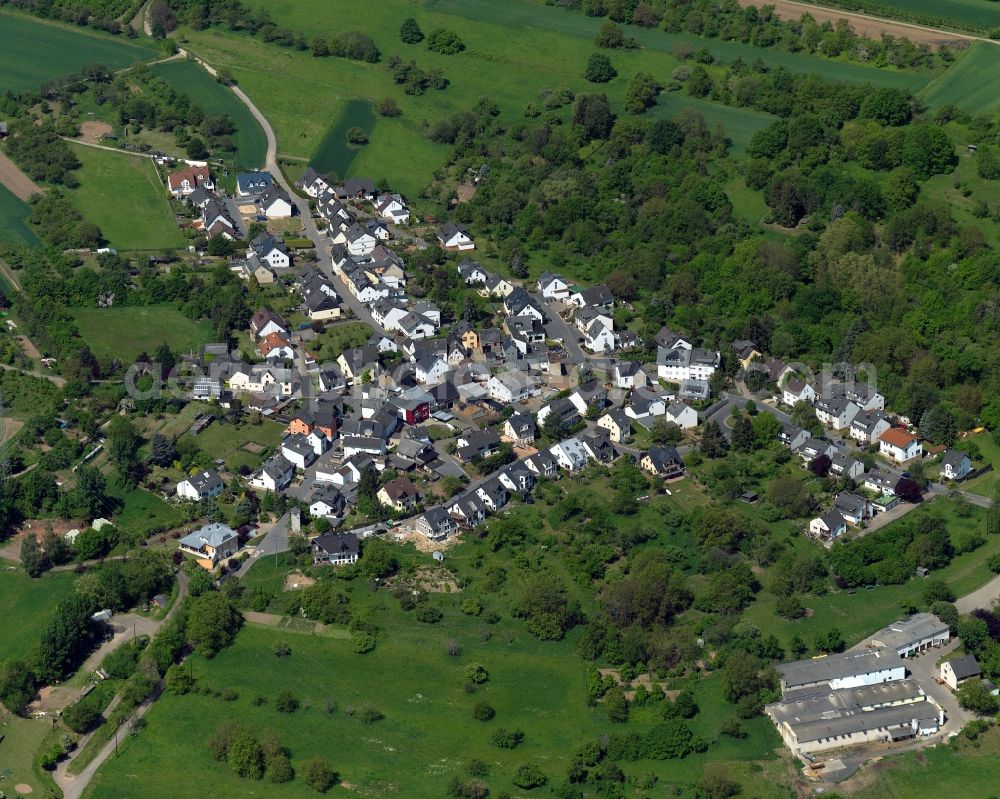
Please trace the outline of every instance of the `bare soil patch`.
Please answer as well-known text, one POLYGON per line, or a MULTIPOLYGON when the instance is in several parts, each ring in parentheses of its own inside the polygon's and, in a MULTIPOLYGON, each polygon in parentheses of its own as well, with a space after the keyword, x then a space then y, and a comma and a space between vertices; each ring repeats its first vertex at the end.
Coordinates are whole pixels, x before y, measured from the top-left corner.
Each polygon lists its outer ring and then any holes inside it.
POLYGON ((20 420, 11 418, 3 418, 0 422, 0 442, 4 442, 14 437, 20 430, 23 426, 24 422, 20 420))
POLYGON ((668 690, 666 681, 653 680, 652 675, 648 673, 641 674, 630 681, 624 681, 618 669, 605 668, 599 670, 602 678, 610 675, 623 690, 624 697, 630 701, 634 700, 637 688, 642 685, 648 693, 655 682, 669 699, 674 699, 681 691, 675 690, 668 690))
MULTIPOLYGON (((792 0, 769 0, 769 5, 773 5, 777 18, 789 20, 797 20, 804 14, 809 14, 819 23, 828 22, 835 23, 841 19, 847 20, 856 35, 877 40, 884 34, 907 39, 917 44, 926 44, 932 47, 970 42, 976 38, 969 36, 861 14, 838 10, 792 0)), ((759 0, 738 0, 741 6, 760 5, 759 0)))
POLYGON ((14 786, 16 793, 26 795, 33 793, 33 788, 29 784, 19 783, 14 786))
POLYGON ((239 448, 251 454, 258 455, 265 451, 265 447, 257 442, 251 441, 247 441, 239 448))
POLYGON ((307 576, 300 572, 292 572, 285 576, 283 587, 283 591, 292 591, 314 585, 317 581, 313 578, 307 576))
POLYGON ((42 358, 42 354, 34 344, 24 335, 15 337, 19 345, 26 356, 34 360, 39 360, 42 358))
POLYGON ((96 144, 100 143, 103 136, 113 134, 113 129, 111 125, 103 121, 92 120, 81 123, 79 127, 81 132, 78 138, 82 141, 96 144))
POLYGON ((471 184, 460 184, 456 190, 457 199, 456 204, 459 204, 471 201, 474 197, 477 191, 478 186, 471 184))
POLYGON ((4 153, 0 152, 0 182, 17 197, 26 201, 34 194, 40 194, 44 191, 18 168, 4 153))

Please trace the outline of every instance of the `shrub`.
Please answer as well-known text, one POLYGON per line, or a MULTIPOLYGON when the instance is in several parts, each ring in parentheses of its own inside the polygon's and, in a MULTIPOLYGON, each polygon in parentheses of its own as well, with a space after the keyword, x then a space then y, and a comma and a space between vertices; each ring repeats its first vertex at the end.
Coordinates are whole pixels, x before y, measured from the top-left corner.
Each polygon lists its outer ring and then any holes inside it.
POLYGON ((432 605, 425 603, 418 608, 416 615, 417 621, 427 624, 435 624, 441 621, 443 617, 442 611, 432 605))
POLYGON ((514 749, 524 740, 524 733, 519 729, 508 730, 504 728, 497 728, 491 737, 491 741, 493 745, 503 749, 514 749))
POLYGON ((438 28, 431 32, 427 38, 427 43, 428 49, 439 54, 450 55, 457 54, 466 48, 458 34, 453 31, 442 28, 438 28))
POLYGON ((63 710, 61 717, 68 727, 75 732, 81 734, 85 733, 93 726, 100 716, 101 710, 97 705, 95 694, 91 693, 63 710))
POLYGON ((367 724, 373 724, 385 718, 384 714, 377 708, 371 705, 366 705, 362 711, 361 716, 362 720, 367 724))
POLYGON ((300 701, 288 690, 283 690, 277 696, 275 702, 275 707, 279 712, 288 713, 294 713, 300 706, 300 701))
POLYGON ((518 767, 512 779, 512 783, 516 786, 528 790, 543 786, 547 783, 547 778, 538 765, 532 762, 527 762, 518 767))
POLYGON ((720 726, 720 734, 735 738, 742 739, 748 737, 748 732, 744 724, 737 719, 726 719, 720 726))
POLYGON ((400 39, 403 43, 410 44, 415 44, 423 41, 424 35, 417 21, 413 18, 409 16, 402 24, 400 30, 400 39))
POLYGON ((489 675, 486 669, 480 664, 470 664, 465 671, 465 677, 470 681, 478 685, 483 684, 489 680, 489 675))
POLYGON ((340 780, 329 762, 319 757, 315 757, 303 763, 302 778, 307 784, 319 792, 324 793, 340 780))
POLYGON ((487 721, 492 720, 495 716, 495 711, 491 704, 484 701, 476 703, 473 709, 473 714, 476 719, 482 721, 487 721))
POLYGON ((584 78, 588 81, 594 83, 604 83, 608 82, 617 76, 617 72, 609 58, 605 54, 599 53, 594 53, 589 57, 584 74, 584 78))
POLYGON ((278 642, 274 648, 274 653, 277 657, 282 658, 286 657, 291 654, 291 646, 286 642, 278 642))
POLYGON ((362 128, 355 126, 349 129, 347 133, 347 140, 349 144, 356 145, 363 145, 368 143, 368 136, 362 128))
POLYGON ((268 760, 265 772, 265 780, 272 783, 279 784, 286 783, 292 781, 294 777, 294 770, 288 757, 284 753, 279 753, 268 760))
POLYGON ((374 650, 376 645, 376 637, 374 633, 363 631, 354 631, 351 637, 352 651, 358 654, 365 654, 374 650))

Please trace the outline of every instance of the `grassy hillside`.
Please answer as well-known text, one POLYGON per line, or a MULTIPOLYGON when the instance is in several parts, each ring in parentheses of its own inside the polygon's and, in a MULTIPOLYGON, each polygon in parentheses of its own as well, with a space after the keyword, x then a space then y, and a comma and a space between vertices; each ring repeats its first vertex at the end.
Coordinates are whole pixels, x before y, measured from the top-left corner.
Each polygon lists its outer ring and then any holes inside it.
POLYGON ((75 575, 70 571, 51 572, 38 579, 30 579, 22 570, 0 560, 0 618, 4 619, 3 647, 0 653, 0 661, 25 656, 37 646, 41 632, 60 600, 72 592, 75 575))
POLYGON ((243 103, 226 87, 216 81, 201 66, 189 61, 173 61, 158 64, 152 67, 154 73, 168 82, 178 91, 186 93, 209 114, 229 114, 236 127, 234 138, 236 145, 235 159, 238 165, 248 168, 258 168, 265 164, 267 143, 263 130, 243 103))
POLYGON ((1000 46, 983 42, 975 44, 968 54, 964 56, 949 70, 929 84, 920 95, 929 109, 935 109, 945 104, 953 104, 971 113, 987 113, 1000 107, 1000 96, 995 89, 1000 78, 1000 46))
POLYGON ((42 83, 77 71, 85 65, 97 63, 114 70, 156 57, 157 51, 151 47, 130 42, 123 37, 104 36, 89 30, 66 27, 13 13, 0 12, 0 92, 37 89, 42 83))
MULTIPOLYGON (((445 157, 446 149, 429 142, 423 134, 428 125, 473 106, 484 93, 500 106, 502 119, 509 124, 522 120, 526 105, 543 101, 546 93, 566 85, 576 93, 605 92, 617 113, 622 113, 625 90, 632 75, 643 70, 665 81, 679 62, 673 52, 679 43, 705 47, 721 62, 761 60, 800 73, 820 72, 828 79, 920 89, 936 74, 881 70, 861 64, 633 27, 628 31, 642 42, 642 50, 609 53, 620 76, 599 86, 582 79, 586 61, 595 50, 593 39, 601 20, 523 0, 511 0, 500 5, 478 0, 442 0, 421 6, 402 0, 387 0, 356 16, 348 0, 279 0, 265 5, 272 18, 288 28, 328 36, 344 28, 344 18, 373 37, 383 54, 382 64, 368 64, 333 58, 315 58, 311 54, 268 45, 216 28, 200 31, 182 30, 188 47, 214 65, 229 69, 275 126, 280 155, 296 161, 331 157, 332 148, 341 148, 343 120, 355 113, 351 101, 375 102, 387 96, 396 100, 403 114, 398 119, 378 119, 368 146, 362 147, 351 162, 347 173, 383 176, 404 190, 425 185, 445 157), (386 61, 393 55, 415 60, 421 69, 441 69, 451 84, 445 89, 410 97, 394 82, 386 61), (397 33, 402 20, 415 15, 425 33, 442 26, 456 31, 467 47, 464 52, 450 57, 430 52, 423 44, 403 45, 397 33)), ((739 148, 766 117, 738 113, 704 100, 696 104, 712 125, 719 121, 733 129, 729 133, 739 148)), ((663 97, 668 109, 676 108, 681 100, 663 97)), ((347 163, 342 156, 331 162, 347 163)))
POLYGON ((83 165, 76 175, 81 185, 70 193, 88 221, 96 223, 112 247, 128 250, 150 250, 183 247, 185 241, 178 228, 167 199, 166 191, 156 173, 152 160, 79 145, 72 145, 75 154, 83 165))

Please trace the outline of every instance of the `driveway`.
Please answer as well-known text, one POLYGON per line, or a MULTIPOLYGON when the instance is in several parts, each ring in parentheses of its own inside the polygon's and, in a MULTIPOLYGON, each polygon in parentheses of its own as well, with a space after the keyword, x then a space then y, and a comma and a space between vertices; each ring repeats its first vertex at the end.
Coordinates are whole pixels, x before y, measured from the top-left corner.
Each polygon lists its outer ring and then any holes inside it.
POLYGON ((955 605, 960 613, 969 613, 977 608, 990 609, 995 601, 1000 597, 1000 574, 978 589, 957 599, 955 605))

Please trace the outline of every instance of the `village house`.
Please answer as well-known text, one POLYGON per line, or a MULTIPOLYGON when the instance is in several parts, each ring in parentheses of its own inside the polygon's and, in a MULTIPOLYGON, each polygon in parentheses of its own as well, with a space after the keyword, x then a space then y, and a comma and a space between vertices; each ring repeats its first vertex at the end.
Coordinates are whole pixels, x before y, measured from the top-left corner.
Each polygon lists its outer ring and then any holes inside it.
POLYGON ((856 481, 864 472, 865 468, 864 463, 852 456, 847 449, 835 451, 831 456, 831 461, 830 474, 839 478, 846 477, 856 481))
POLYGON ((791 424, 783 423, 778 433, 778 439, 787 449, 795 450, 807 441, 810 437, 807 430, 791 424))
POLYGON ((294 349, 289 341, 283 335, 276 333, 270 333, 262 338, 258 343, 257 350, 260 356, 268 360, 289 360, 294 358, 294 349))
POLYGON ((621 408, 615 408, 610 410, 598 419, 597 424, 598 427, 607 431, 610 440, 615 443, 620 443, 631 437, 631 420, 621 408))
POLYGON ((817 396, 815 390, 811 385, 797 377, 789 377, 784 384, 782 395, 782 400, 785 405, 793 406, 800 402, 813 402, 817 396))
POLYGON ((352 435, 347 435, 342 438, 343 450, 343 457, 346 460, 357 454, 364 454, 377 457, 381 457, 385 455, 386 451, 385 439, 372 436, 352 435))
POLYGON ((525 466, 539 478, 557 478, 559 466, 558 462, 549 450, 542 450, 523 459, 525 466))
POLYGON ((182 197, 192 194, 196 189, 201 188, 213 192, 215 188, 208 166, 192 166, 169 174, 167 179, 169 192, 176 197, 182 197))
POLYGON ((503 304, 505 314, 509 317, 526 316, 530 316, 540 321, 544 321, 544 313, 539 307, 535 299, 522 288, 516 286, 512 291, 505 296, 503 304))
POLYGON ((443 507, 437 506, 427 510, 417 518, 415 524, 416 530, 429 539, 439 541, 445 539, 458 530, 458 523, 443 507))
POLYGON ((451 516, 458 524, 467 527, 474 527, 486 520, 486 507, 482 501, 475 492, 469 492, 457 498, 448 509, 451 516))
POLYGON ((476 494, 490 512, 497 512, 509 501, 509 494, 507 489, 503 484, 498 476, 492 476, 480 484, 476 490, 476 494))
POLYGON ((801 445, 795 451, 804 462, 808 463, 816 458, 824 455, 831 456, 835 451, 835 447, 831 442, 821 439, 813 438, 809 438, 801 445))
POLYGON ((975 679, 981 677, 981 670, 979 664, 974 655, 967 654, 960 657, 943 662, 940 667, 940 678, 953 690, 957 690, 960 685, 970 679, 975 679))
POLYGON ((489 397, 505 404, 510 404, 516 402, 521 402, 539 394, 541 390, 529 376, 513 371, 504 371, 490 377, 487 386, 489 397))
POLYGON ((688 349, 684 347, 678 346, 670 350, 659 346, 657 357, 658 376, 662 379, 672 382, 679 382, 686 379, 697 379, 708 380, 721 365, 721 358, 720 353, 698 348, 688 349))
POLYGON ((246 172, 238 174, 236 180, 236 193, 238 197, 255 197, 273 186, 273 176, 268 171, 256 171, 254 172, 246 172))
POLYGON ((250 324, 250 329, 254 336, 261 338, 271 334, 278 334, 282 336, 288 336, 289 332, 289 327, 285 321, 279 316, 273 312, 265 308, 261 308, 251 317, 250 324))
POLYGON ((279 492, 285 489, 291 482, 295 473, 295 466, 280 453, 278 453, 265 463, 250 479, 251 486, 269 492, 279 492))
POLYGON ((360 549, 357 537, 354 533, 326 533, 314 538, 311 542, 314 564, 319 565, 325 564, 336 565, 352 564, 358 561, 360 554, 360 549))
POLYGON ((755 359, 760 359, 764 357, 764 353, 757 349, 757 344, 752 340, 735 340, 733 346, 737 360, 743 370, 747 370, 755 359))
POLYGON ((847 492, 841 492, 834 500, 833 509, 841 515, 845 521, 852 525, 857 526, 871 518, 873 514, 871 503, 864 497, 847 492))
POLYGON ((704 401, 709 399, 711 395, 710 383, 706 380, 689 378, 681 381, 679 387, 677 394, 677 398, 681 400, 694 401, 704 401))
POLYGON ((436 237, 442 249, 451 250, 467 251, 475 249, 475 245, 473 240, 469 234, 468 230, 464 225, 451 222, 446 222, 437 233, 436 237))
POLYGON ((513 414, 504 421, 503 428, 503 434, 510 441, 520 446, 524 446, 533 443, 537 435, 537 428, 534 420, 530 414, 518 412, 513 414))
POLYGON ((310 495, 309 513, 312 518, 336 519, 346 510, 346 499, 336 487, 322 480, 320 485, 310 495))
POLYGON ((178 549, 183 553, 193 555, 199 566, 208 570, 214 569, 219 562, 236 554, 240 548, 240 542, 238 533, 222 523, 210 523, 180 539, 178 543, 178 549))
POLYGON ((309 197, 318 198, 327 193, 330 188, 330 182, 326 176, 322 175, 310 165, 295 183, 296 187, 304 191, 309 197))
POLYGON ((832 541, 847 532, 847 524, 844 518, 836 510, 832 509, 825 513, 811 520, 809 526, 809 534, 823 541, 832 541))
POLYGON ((468 462, 476 458, 488 458, 497 452, 501 443, 499 437, 495 431, 487 428, 464 433, 458 437, 456 442, 457 446, 455 454, 461 460, 468 462))
POLYGON ((279 186, 273 186, 261 192, 256 198, 256 206, 258 213, 269 219, 278 219, 289 218, 294 215, 295 207, 286 191, 279 186))
POLYGON ((857 405, 844 397, 825 398, 821 397, 815 401, 815 412, 818 420, 823 424, 837 430, 846 428, 856 416, 860 409, 857 405))
POLYGON ((850 425, 849 435, 861 444, 867 446, 876 443, 884 432, 890 429, 891 424, 885 413, 879 409, 874 411, 861 411, 855 416, 850 425))
POLYGON ((419 493, 415 485, 406 476, 400 476, 383 485, 375 495, 381 504, 401 513, 411 510, 415 507, 419 500, 419 493))
POLYGON ((457 269, 461 279, 467 286, 478 285, 485 285, 489 278, 489 273, 481 267, 480 263, 467 259, 463 259, 458 265, 457 269))
POLYGON ((972 471, 972 462, 968 454, 959 450, 953 449, 948 449, 941 458, 940 465, 940 476, 942 480, 955 481, 960 481, 967 477, 972 471))
POLYGON ((590 308, 607 313, 611 312, 614 306, 614 298, 607 286, 603 284, 599 284, 587 288, 571 287, 568 299, 569 303, 580 308, 590 308))
POLYGON ((879 450, 882 455, 900 463, 905 463, 921 456, 923 452, 922 446, 917 437, 901 428, 889 428, 879 438, 879 450))
POLYGON ((579 471, 586 467, 589 457, 589 453, 583 442, 578 438, 568 438, 550 447, 549 451, 557 463, 559 467, 571 472, 579 471))
POLYGON ((298 434, 286 437, 281 444, 281 455, 298 469, 305 470, 315 459, 316 455, 313 445, 308 441, 306 436, 298 434))
POLYGON ((537 288, 545 299, 566 300, 569 296, 569 285, 561 276, 545 271, 539 278, 537 282, 537 288))
POLYGON ((661 446, 659 447, 652 447, 640 458, 639 463, 640 468, 649 473, 665 479, 670 479, 684 476, 684 464, 676 448, 671 446, 661 446))
POLYGON ((536 483, 536 478, 533 472, 521 461, 517 461, 507 465, 497 472, 497 477, 506 489, 512 493, 525 493, 530 491, 536 483))
POLYGON ((269 265, 273 268, 286 268, 290 266, 291 260, 288 249, 283 242, 266 232, 262 232, 251 241, 247 252, 247 256, 255 255, 260 261, 269 265))
POLYGON ((632 360, 630 361, 620 361, 614 365, 613 378, 615 387, 625 389, 631 389, 645 387, 648 381, 648 376, 644 369, 637 361, 632 360))
POLYGON ((388 220, 392 223, 398 225, 404 225, 408 223, 410 214, 401 195, 397 194, 381 194, 376 200, 375 206, 376 210, 381 217, 388 220))
POLYGON ((694 409, 682 402, 673 402, 665 408, 665 416, 668 422, 672 422, 682 429, 692 429, 698 425, 698 414, 694 409))
POLYGON ((221 493, 225 487, 221 478, 215 470, 207 470, 191 476, 178 483, 176 487, 176 494, 179 498, 196 501, 214 497, 221 493))

